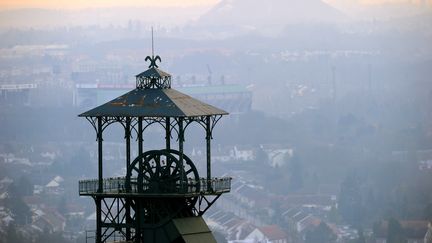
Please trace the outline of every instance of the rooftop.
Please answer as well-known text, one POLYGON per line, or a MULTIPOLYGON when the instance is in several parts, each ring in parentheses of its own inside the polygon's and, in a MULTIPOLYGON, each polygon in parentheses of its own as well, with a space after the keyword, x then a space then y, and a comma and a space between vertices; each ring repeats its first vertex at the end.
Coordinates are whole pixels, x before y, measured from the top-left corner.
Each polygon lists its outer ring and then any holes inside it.
POLYGON ((269 240, 275 240, 286 239, 287 237, 286 233, 278 226, 276 225, 271 225, 267 226, 259 227, 258 230, 262 232, 269 240))
POLYGON ((81 117, 115 117, 119 116, 128 117, 193 117, 215 115, 224 115, 229 114, 225 111, 200 101, 173 89, 135 89, 102 105, 80 114, 81 117))

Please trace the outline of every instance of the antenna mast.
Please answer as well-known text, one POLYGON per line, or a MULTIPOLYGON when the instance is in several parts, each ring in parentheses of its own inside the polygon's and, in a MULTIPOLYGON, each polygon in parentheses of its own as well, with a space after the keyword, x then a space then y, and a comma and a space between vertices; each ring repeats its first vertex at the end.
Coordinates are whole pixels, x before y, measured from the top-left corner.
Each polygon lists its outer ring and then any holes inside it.
POLYGON ((151 33, 152 49, 152 56, 147 56, 145 59, 145 61, 150 61, 149 69, 150 68, 158 68, 158 64, 157 66, 156 62, 157 61, 161 62, 161 58, 157 55, 158 56, 154 56, 154 40, 153 27, 151 27, 151 33))
POLYGON ((154 57, 154 38, 153 31, 153 27, 152 25, 151 30, 152 36, 151 34, 152 38, 152 57, 154 57))

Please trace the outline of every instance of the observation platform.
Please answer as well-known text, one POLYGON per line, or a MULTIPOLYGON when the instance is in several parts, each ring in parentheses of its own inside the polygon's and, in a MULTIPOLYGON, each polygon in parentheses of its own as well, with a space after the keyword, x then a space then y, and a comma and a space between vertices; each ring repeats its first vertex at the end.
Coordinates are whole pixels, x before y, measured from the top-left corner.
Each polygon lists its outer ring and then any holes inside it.
POLYGON ((98 179, 84 180, 79 181, 79 192, 80 196, 97 196, 120 197, 191 197, 203 195, 218 195, 230 192, 232 177, 217 178, 213 178, 209 181, 205 178, 201 178, 198 180, 188 180, 183 182, 183 189, 179 182, 176 183, 176 186, 168 189, 164 187, 164 190, 157 192, 150 182, 143 183, 143 190, 139 191, 136 182, 135 184, 136 178, 132 178, 130 188, 127 190, 126 183, 126 177, 119 177, 115 178, 107 178, 103 180, 103 188, 102 193, 98 191, 98 179))

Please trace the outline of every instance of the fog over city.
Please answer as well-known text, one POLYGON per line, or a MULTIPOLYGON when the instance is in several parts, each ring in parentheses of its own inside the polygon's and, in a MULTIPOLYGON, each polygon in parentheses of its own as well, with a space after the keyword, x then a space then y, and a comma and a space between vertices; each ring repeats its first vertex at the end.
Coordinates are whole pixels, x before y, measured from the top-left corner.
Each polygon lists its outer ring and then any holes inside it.
MULTIPOLYGON (((145 58, 152 55, 152 28, 154 56, 160 56, 159 68, 172 75, 172 88, 230 113, 219 120, 210 136, 196 123, 185 130, 184 154, 193 161, 200 177, 206 177, 206 139, 211 139, 211 178, 232 178, 228 194, 224 192, 202 216, 217 242, 358 243, 432 242, 432 1, 252 0, 203 1, 169 2, 158 4, 119 4, 114 1, 92 5, 51 5, 50 1, 35 1, 0 4, 0 242, 10 243, 31 242, 95 242, 97 214, 94 199, 82 195, 81 181, 98 179, 98 153, 97 126, 79 115, 135 89, 138 83, 136 76, 150 68, 145 58)), ((125 178, 127 150, 124 124, 114 123, 103 131, 103 178, 125 178)), ((166 132, 159 126, 149 126, 143 136, 144 151, 165 148, 166 132)), ((140 154, 138 135, 132 132, 130 154, 132 161, 140 154)), ((176 134, 170 142, 175 149, 184 146, 176 134)), ((105 241, 124 240, 126 236, 115 232, 105 241)))

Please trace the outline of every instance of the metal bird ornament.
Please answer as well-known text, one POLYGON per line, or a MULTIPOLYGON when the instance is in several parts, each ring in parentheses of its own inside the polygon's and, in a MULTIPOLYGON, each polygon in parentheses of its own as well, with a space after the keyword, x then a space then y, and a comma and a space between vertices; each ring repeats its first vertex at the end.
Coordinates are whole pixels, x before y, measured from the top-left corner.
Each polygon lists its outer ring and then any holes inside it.
POLYGON ((150 62, 149 68, 158 68, 158 64, 157 66, 156 61, 162 62, 161 61, 161 60, 160 56, 156 55, 158 56, 151 56, 153 57, 147 56, 145 59, 146 63, 147 61, 151 61, 150 62))

